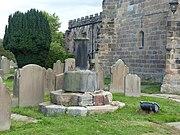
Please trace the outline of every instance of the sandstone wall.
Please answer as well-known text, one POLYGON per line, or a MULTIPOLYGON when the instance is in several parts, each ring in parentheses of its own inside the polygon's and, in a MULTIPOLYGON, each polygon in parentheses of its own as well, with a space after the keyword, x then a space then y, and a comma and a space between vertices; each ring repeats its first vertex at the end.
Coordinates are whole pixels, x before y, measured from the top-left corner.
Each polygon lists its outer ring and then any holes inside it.
POLYGON ((165 73, 165 59, 166 50, 165 52, 166 41, 167 33, 166 35, 167 18, 170 13, 169 7, 168 0, 104 0, 103 3, 102 21, 103 25, 102 32, 102 40, 99 53, 102 64, 106 67, 106 72, 110 72, 108 67, 115 63, 118 59, 122 59, 129 68, 130 73, 136 73, 144 79, 152 80, 157 81, 161 81, 165 73), (142 31, 144 34, 144 45, 142 46, 142 31))

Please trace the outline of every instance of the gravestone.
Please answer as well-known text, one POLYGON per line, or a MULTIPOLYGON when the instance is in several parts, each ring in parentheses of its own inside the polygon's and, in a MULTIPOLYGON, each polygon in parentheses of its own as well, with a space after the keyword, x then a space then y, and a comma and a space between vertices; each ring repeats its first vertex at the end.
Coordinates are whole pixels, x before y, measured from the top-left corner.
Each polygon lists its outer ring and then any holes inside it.
POLYGON ((60 63, 62 62, 59 60, 57 62, 53 64, 53 71, 55 72, 55 76, 56 75, 60 74, 64 72, 64 63, 60 63))
POLYGON ((50 94, 50 92, 55 90, 55 75, 54 71, 50 68, 48 68, 45 72, 45 76, 44 80, 45 78, 44 87, 44 94, 46 95, 50 94))
POLYGON ((128 74, 125 78, 125 96, 129 96, 140 97, 141 93, 141 81, 140 77, 139 77, 135 74, 128 74))
POLYGON ((99 64, 97 73, 98 77, 98 89, 103 90, 104 88, 104 70, 99 64))
POLYGON ((73 58, 69 58, 65 60, 65 68, 64 72, 69 71, 71 71, 75 69, 75 59, 73 58))
POLYGON ((128 74, 129 70, 129 69, 120 58, 111 68, 111 78, 110 91, 113 92, 119 92, 124 93, 124 80, 126 75, 128 74))
POLYGON ((3 57, 1 61, 1 69, 3 70, 4 74, 11 72, 10 71, 10 61, 5 57, 3 57))
POLYGON ((11 60, 10 63, 10 68, 12 68, 16 67, 16 62, 15 64, 13 60, 11 60))
POLYGON ((88 57, 88 41, 90 40, 86 39, 76 39, 74 40, 75 42, 75 58, 76 64, 75 62, 76 67, 80 69, 81 70, 86 70, 87 68, 88 63, 87 65, 88 57))
POLYGON ((19 69, 15 70, 14 76, 13 89, 13 96, 14 96, 18 97, 19 93, 19 79, 20 73, 19 75, 19 70, 17 70, 19 69))
POLYGON ((6 84, 4 84, 1 77, 0 78, 0 131, 8 130, 10 129, 11 121, 11 99, 9 91, 7 89, 6 84))
POLYGON ((64 74, 63 73, 61 74, 56 75, 55 80, 55 90, 59 90, 63 88, 63 82, 64 74))
POLYGON ((42 102, 43 102, 44 96, 44 85, 45 69, 37 65, 33 64, 30 64, 25 66, 21 69, 20 69, 19 86, 19 107, 22 107, 35 106, 42 102))

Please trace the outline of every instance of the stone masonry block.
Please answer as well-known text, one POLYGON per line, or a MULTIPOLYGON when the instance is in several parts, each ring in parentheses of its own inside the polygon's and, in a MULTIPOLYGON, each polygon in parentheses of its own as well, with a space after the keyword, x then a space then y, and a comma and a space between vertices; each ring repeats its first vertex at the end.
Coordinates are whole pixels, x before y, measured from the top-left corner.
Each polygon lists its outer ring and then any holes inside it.
POLYGON ((91 94, 87 93, 84 94, 79 96, 78 99, 79 106, 92 106, 93 104, 93 96, 91 94))
POLYGON ((83 107, 77 107, 73 106, 75 107, 68 107, 67 109, 67 113, 68 115, 77 116, 87 116, 87 108, 83 107))
POLYGON ((67 107, 59 105, 50 104, 49 102, 44 102, 46 103, 41 103, 39 106, 39 111, 43 113, 44 115, 48 116, 56 114, 61 114, 61 115, 65 114, 67 107))
POLYGON ((58 92, 60 93, 56 92, 51 92, 51 102, 58 105, 71 106, 77 106, 78 104, 78 97, 82 94, 80 93, 66 93, 58 92))
POLYGON ((90 114, 100 114, 108 112, 113 112, 117 110, 118 108, 118 106, 106 105, 102 106, 89 106, 87 107, 88 113, 88 114, 92 115, 90 114))

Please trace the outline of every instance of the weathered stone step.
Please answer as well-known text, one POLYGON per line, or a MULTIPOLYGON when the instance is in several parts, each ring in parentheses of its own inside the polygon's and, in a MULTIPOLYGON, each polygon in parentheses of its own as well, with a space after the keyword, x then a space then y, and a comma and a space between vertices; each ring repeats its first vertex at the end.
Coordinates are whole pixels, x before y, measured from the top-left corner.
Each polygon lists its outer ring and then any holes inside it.
POLYGON ((78 106, 71 106, 67 107, 60 105, 56 105, 49 102, 46 102, 39 104, 39 111, 45 115, 48 116, 52 115, 57 114, 63 115, 66 114, 74 116, 85 116, 93 114, 100 114, 108 112, 113 112, 117 110, 119 108, 121 108, 125 106, 125 104, 120 102, 116 101, 115 100, 116 104, 118 102, 118 106, 111 105, 95 106, 82 107, 78 106))

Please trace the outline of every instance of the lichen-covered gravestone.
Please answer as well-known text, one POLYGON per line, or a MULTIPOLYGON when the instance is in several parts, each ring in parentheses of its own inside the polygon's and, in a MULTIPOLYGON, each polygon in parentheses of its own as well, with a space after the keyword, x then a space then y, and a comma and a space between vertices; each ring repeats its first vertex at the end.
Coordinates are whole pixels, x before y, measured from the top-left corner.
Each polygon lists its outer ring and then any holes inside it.
POLYGON ((129 69, 120 58, 111 68, 111 81, 110 88, 110 92, 119 92, 124 93, 124 80, 126 75, 128 74, 129 70, 129 69))
POLYGON ((64 72, 69 71, 71 71, 75 69, 75 59, 73 58, 69 58, 65 60, 65 68, 64 72))
POLYGON ((10 61, 5 57, 3 57, 1 61, 1 69, 2 69, 4 73, 9 73, 10 71, 10 61))
POLYGON ((56 75, 60 74, 64 72, 64 63, 62 63, 59 59, 57 62, 53 64, 53 71, 55 72, 55 76, 56 75))
POLYGON ((135 74, 128 74, 125 78, 125 96, 129 96, 140 97, 141 93, 141 81, 140 77, 139 77, 135 74))
POLYGON ((19 107, 22 107, 35 106, 42 102, 43 102, 44 96, 44 85, 45 69, 37 65, 33 64, 30 64, 25 66, 21 69, 20 69, 19 86, 19 107))
POLYGON ((11 121, 11 99, 9 91, 8 91, 6 86, 3 82, 1 76, 0 79, 0 131, 8 130, 10 129, 11 121))
POLYGON ((98 89, 103 90, 104 88, 104 70, 99 64, 98 69, 97 75, 98 77, 98 89))
POLYGON ((49 68, 45 71, 45 76, 44 80, 45 78, 44 87, 44 94, 46 95, 50 94, 50 92, 55 90, 55 74, 53 70, 49 68))

